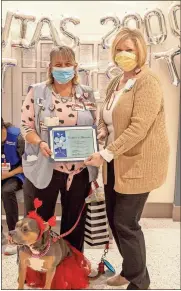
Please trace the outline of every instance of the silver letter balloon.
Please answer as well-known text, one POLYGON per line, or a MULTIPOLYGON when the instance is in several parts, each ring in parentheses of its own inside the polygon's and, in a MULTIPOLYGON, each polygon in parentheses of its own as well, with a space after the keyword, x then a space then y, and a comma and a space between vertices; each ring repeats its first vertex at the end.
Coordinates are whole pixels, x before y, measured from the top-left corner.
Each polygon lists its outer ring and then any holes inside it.
POLYGON ((156 60, 160 60, 158 59, 165 60, 167 64, 167 65, 170 75, 171 79, 171 83, 176 86, 178 86, 180 82, 180 81, 175 64, 174 59, 175 57, 181 53, 181 51, 180 47, 177 47, 177 48, 169 50, 164 52, 154 53, 153 55, 156 60))

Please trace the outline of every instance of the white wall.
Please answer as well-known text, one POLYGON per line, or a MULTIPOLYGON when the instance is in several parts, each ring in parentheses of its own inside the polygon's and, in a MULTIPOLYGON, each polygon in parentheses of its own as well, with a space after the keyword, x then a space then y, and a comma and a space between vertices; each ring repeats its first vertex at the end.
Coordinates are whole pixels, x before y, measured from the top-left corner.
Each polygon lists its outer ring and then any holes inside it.
MULTIPOLYGON (((112 26, 111 22, 104 26, 100 25, 100 18, 110 14, 118 16, 121 20, 125 13, 133 11, 139 13, 142 17, 146 9, 155 8, 160 8, 165 16, 167 26, 168 36, 166 40, 162 45, 152 46, 152 52, 159 52, 174 48, 179 44, 179 40, 172 35, 168 21, 168 8, 172 3, 174 1, 92 1, 43 1, 45 2, 37 1, 2 1, 2 12, 3 24, 8 10, 19 10, 22 12, 36 16, 37 20, 43 16, 47 16, 52 17, 58 30, 59 27, 59 22, 62 16, 62 15, 75 16, 80 18, 81 23, 75 27, 70 24, 68 27, 72 32, 79 36, 82 41, 91 40, 100 40, 102 36, 106 34, 112 26)), ((165 101, 166 114, 166 118, 171 150, 169 169, 167 180, 165 184, 160 189, 153 191, 149 198, 149 202, 173 202, 174 197, 176 154, 178 127, 179 103, 179 87, 176 87, 171 84, 168 70, 166 64, 161 61, 156 62, 152 57, 151 68, 157 73, 162 81, 165 101)), ((17 22, 14 21, 11 31, 13 38, 17 37, 18 33, 17 26, 18 28, 17 22)), ((28 30, 28 36, 31 37, 35 28, 35 24, 31 24, 28 30)), ((3 57, 10 57, 8 49, 4 50, 3 57)), ((179 56, 176 60, 176 65, 179 69, 179 56)))

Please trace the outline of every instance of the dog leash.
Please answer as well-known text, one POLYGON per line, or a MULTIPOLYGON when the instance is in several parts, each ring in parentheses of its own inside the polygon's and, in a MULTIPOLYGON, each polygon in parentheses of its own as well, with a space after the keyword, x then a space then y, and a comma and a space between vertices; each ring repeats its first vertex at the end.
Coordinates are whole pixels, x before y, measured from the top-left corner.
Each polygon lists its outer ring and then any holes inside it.
MULTIPOLYGON (((114 272, 114 268, 112 266, 109 262, 105 260, 106 255, 108 252, 109 248, 109 244, 110 243, 106 244, 103 255, 102 255, 100 263, 98 265, 98 274, 94 276, 89 276, 90 280, 94 280, 98 278, 103 274, 105 273, 104 268, 105 265, 110 271, 114 272)), ((79 223, 81 216, 86 204, 86 201, 83 206, 76 222, 72 227, 71 229, 70 229, 66 232, 55 237, 55 236, 52 237, 52 241, 55 242, 61 238, 62 238, 68 235, 73 232, 73 231, 79 223)), ((36 254, 31 251, 31 256, 35 258, 39 258, 45 256, 49 250, 50 248, 50 239, 44 251, 40 254, 36 254)), ((99 183, 98 185, 97 181, 93 181, 91 186, 90 192, 89 192, 88 196, 92 194, 93 190, 93 189, 92 185, 94 185, 94 192, 98 187, 99 189, 99 183)), ((35 199, 34 204, 35 208, 37 211, 37 208, 41 206, 42 202, 37 199, 35 199)), ((53 216, 52 218, 48 220, 48 224, 51 226, 53 226, 53 224, 55 221, 53 216)), ((35 211, 34 215, 32 214, 34 216, 36 215, 36 211, 35 211)), ((42 221, 38 222, 41 224, 40 222, 42 221)))
MULTIPOLYGON (((55 242, 61 238, 62 238, 70 234, 76 227, 79 222, 83 211, 85 207, 86 203, 84 203, 84 204, 78 218, 76 222, 70 230, 58 236, 52 238, 52 241, 55 242)), ((42 257, 46 255, 50 248, 50 238, 48 242, 48 243, 45 249, 42 253, 38 254, 33 253, 30 249, 31 253, 31 256, 34 258, 38 258, 42 257)))
POLYGON ((59 239, 69 235, 69 234, 73 232, 74 228, 75 229, 79 222, 83 211, 85 207, 86 203, 85 202, 82 208, 80 213, 76 222, 72 227, 71 229, 70 229, 66 232, 56 237, 53 237, 53 242, 55 242, 59 239))
MULTIPOLYGON (((107 254, 109 250, 109 244, 108 242, 105 246, 104 252, 98 265, 98 273, 94 276, 89 276, 90 281, 91 280, 95 280, 99 278, 99 277, 105 273, 105 266, 112 272, 114 273, 115 271, 111 264, 106 260, 105 259, 107 254)), ((84 203, 84 204, 76 222, 70 230, 58 236, 53 238, 54 243, 55 242, 59 239, 64 237, 70 234, 75 229, 79 222, 83 211, 85 207, 86 203, 84 203)), ((91 186, 91 188, 88 196, 92 194, 98 187, 99 189, 99 185, 97 181, 93 181, 92 183, 94 187, 94 189, 93 190, 91 186)))
MULTIPOLYGON (((58 239, 63 238, 67 236, 74 231, 74 230, 77 226, 79 222, 84 209, 86 205, 86 204, 85 202, 82 208, 80 213, 76 222, 72 227, 71 229, 70 229, 66 232, 58 236, 53 238, 53 242, 56 242, 58 239)), ((95 189, 99 188, 99 185, 97 181, 94 181, 92 182, 95 188, 95 189)), ((90 191, 88 195, 88 196, 92 194, 93 190, 92 191, 92 186, 90 190, 90 191)))

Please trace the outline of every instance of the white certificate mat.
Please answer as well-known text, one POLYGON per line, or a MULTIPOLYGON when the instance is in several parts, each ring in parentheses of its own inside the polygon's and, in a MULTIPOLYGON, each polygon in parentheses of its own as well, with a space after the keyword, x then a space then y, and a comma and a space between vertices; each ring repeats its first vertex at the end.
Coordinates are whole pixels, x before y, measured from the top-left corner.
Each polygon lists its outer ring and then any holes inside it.
POLYGON ((58 162, 67 161, 83 161, 87 158, 92 154, 98 151, 98 148, 96 134, 96 126, 76 126, 74 127, 53 127, 49 128, 49 134, 50 146, 52 153, 51 157, 54 161, 58 162))

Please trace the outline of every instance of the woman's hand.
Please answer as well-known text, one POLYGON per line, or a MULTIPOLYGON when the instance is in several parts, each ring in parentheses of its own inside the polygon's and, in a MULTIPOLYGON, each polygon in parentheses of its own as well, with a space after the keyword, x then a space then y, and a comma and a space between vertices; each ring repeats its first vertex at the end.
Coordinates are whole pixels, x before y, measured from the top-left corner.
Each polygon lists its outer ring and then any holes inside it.
POLYGON ((42 141, 40 144, 40 149, 42 154, 46 157, 48 157, 52 155, 52 153, 47 143, 42 141))
POLYGON ((92 166, 99 167, 103 164, 104 160, 98 151, 97 153, 95 153, 89 157, 89 158, 84 161, 84 164, 87 166, 92 166))
POLYGON ((4 180, 9 178, 10 176, 9 171, 2 171, 1 180, 4 180))
POLYGON ((98 130, 98 133, 97 137, 99 144, 102 144, 100 145, 104 144, 104 141, 106 137, 106 133, 105 130, 101 129, 102 130, 98 130))

